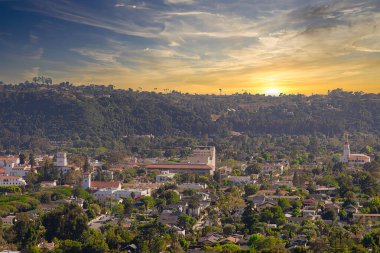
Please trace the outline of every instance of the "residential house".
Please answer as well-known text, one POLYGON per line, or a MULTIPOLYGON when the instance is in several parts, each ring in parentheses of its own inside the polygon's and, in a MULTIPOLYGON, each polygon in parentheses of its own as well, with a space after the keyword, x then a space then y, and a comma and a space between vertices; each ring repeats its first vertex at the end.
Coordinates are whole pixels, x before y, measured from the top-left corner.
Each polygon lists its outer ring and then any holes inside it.
POLYGON ((229 185, 233 185, 237 186, 251 184, 256 184, 257 181, 252 179, 250 176, 229 176, 228 175, 227 180, 229 184, 229 185))
POLYGON ((54 181, 42 181, 40 184, 42 189, 43 188, 52 188, 57 186, 57 180, 52 180, 54 181))
POLYGON ((157 175, 156 178, 155 177, 157 183, 163 183, 172 182, 174 181, 175 173, 170 173, 170 171, 162 171, 161 174, 157 175))

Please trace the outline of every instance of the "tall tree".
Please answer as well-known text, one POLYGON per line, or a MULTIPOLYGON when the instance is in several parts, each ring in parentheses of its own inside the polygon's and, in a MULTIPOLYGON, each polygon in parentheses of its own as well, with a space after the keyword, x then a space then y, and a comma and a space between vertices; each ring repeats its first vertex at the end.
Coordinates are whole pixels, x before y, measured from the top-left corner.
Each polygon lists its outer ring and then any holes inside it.
POLYGON ((20 153, 19 156, 20 164, 23 164, 21 165, 25 164, 26 159, 26 155, 24 153, 20 153))

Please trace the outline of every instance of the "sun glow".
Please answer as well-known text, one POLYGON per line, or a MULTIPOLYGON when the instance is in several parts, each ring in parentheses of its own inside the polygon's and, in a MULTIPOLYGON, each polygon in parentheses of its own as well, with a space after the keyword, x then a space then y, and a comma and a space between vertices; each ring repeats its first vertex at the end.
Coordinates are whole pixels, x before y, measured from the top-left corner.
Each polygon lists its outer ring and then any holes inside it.
POLYGON ((267 88, 266 88, 264 92, 266 94, 264 95, 271 96, 279 96, 281 92, 282 91, 278 88, 274 87, 269 87, 267 88))

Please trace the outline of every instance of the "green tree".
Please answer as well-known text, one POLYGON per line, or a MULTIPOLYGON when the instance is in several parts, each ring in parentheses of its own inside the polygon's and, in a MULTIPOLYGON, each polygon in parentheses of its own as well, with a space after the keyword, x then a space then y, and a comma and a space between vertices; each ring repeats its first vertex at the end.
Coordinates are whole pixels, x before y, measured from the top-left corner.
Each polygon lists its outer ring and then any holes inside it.
POLYGON ((158 197, 163 198, 166 200, 166 204, 171 204, 176 203, 180 201, 180 196, 176 191, 170 190, 168 190, 163 193, 163 194, 158 197))
POLYGON ((374 229, 365 235, 362 240, 363 245, 368 248, 372 248, 374 252, 379 252, 380 250, 380 229, 374 229))
POLYGON ((25 164, 26 159, 26 155, 24 153, 20 153, 19 156, 20 164, 23 164, 21 165, 25 164))
POLYGON ((186 230, 187 231, 191 231, 193 227, 196 223, 196 220, 192 217, 188 215, 182 213, 178 218, 178 223, 177 225, 182 228, 186 230))
POLYGON ((82 252, 85 253, 103 253, 108 252, 108 246, 105 240, 104 241, 104 237, 100 231, 93 229, 87 229, 89 230, 84 231, 80 238, 83 246, 83 248, 82 252))
POLYGON ((250 248, 256 251, 260 252, 265 251, 263 252, 267 252, 272 249, 276 247, 283 247, 284 243, 281 239, 273 236, 264 236, 260 234, 254 234, 249 238, 249 242, 250 248))
POLYGON ((225 235, 229 235, 235 232, 236 230, 236 226, 232 224, 225 224, 223 227, 223 232, 225 235))
POLYGON ((331 208, 327 208, 326 211, 325 209, 321 215, 322 219, 329 220, 334 220, 332 221, 336 220, 337 216, 337 211, 336 213, 335 209, 331 208))
POLYGON ((242 215, 241 219, 244 224, 246 229, 248 229, 250 233, 257 232, 259 231, 257 231, 259 220, 259 215, 257 211, 250 205, 249 205, 247 206, 246 206, 242 215))
POLYGON ((34 168, 35 164, 36 166, 35 156, 34 158, 34 153, 30 153, 29 156, 29 166, 30 164, 31 168, 34 168))
POLYGON ((279 206, 275 206, 271 207, 267 207, 262 210, 260 214, 260 221, 269 223, 276 224, 280 225, 285 224, 286 221, 284 213, 282 210, 283 209, 279 206))
POLYGON ((25 213, 19 213, 16 218, 16 221, 14 225, 13 224, 13 229, 16 235, 16 240, 15 242, 19 244, 22 249, 29 248, 30 248, 36 245, 40 235, 39 234, 39 222, 32 219, 32 218, 29 214, 25 213))
POLYGON ((249 196, 256 194, 259 189, 260 188, 256 185, 252 184, 248 184, 244 186, 244 194, 246 197, 249 196))
POLYGON ((50 241, 55 237, 62 239, 76 240, 81 237, 84 232, 88 230, 88 219, 82 208, 75 204, 64 204, 63 206, 52 211, 44 215, 42 222, 46 229, 46 239, 50 241))
POLYGON ((140 200, 144 205, 145 211, 147 211, 147 210, 152 208, 153 207, 155 203, 153 198, 150 196, 145 196, 140 199, 140 200))
POLYGON ((90 172, 91 168, 89 161, 89 158, 86 156, 84 159, 83 172, 90 172))
POLYGON ((245 170, 245 174, 248 175, 255 174, 259 174, 261 171, 261 169, 257 163, 252 164, 248 165, 246 169, 245 170))
POLYGON ((58 253, 82 253, 82 243, 77 241, 69 240, 63 240, 58 243, 57 252, 58 253))
POLYGON ((123 198, 123 202, 122 203, 124 206, 124 213, 128 215, 132 214, 134 207, 134 202, 132 198, 130 197, 126 197, 128 198, 123 198))
POLYGON ((278 205, 281 207, 284 212, 290 209, 291 207, 291 205, 288 199, 282 198, 281 197, 278 201, 278 205))

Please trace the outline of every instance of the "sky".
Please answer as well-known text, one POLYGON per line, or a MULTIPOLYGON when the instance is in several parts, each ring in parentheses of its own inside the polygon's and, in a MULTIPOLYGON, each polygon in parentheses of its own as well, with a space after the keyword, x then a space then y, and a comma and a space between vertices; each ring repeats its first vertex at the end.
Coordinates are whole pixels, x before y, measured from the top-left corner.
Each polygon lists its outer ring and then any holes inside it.
POLYGON ((227 94, 239 92, 260 93, 271 95, 297 93, 308 94, 323 93, 336 88, 353 91, 380 93, 380 0, 166 0, 135 1, 130 0, 0 0, 0 80, 6 83, 19 83, 41 75, 52 78, 55 83, 67 81, 77 84, 112 84, 119 88, 129 88, 153 91, 177 90, 181 92, 227 94))

